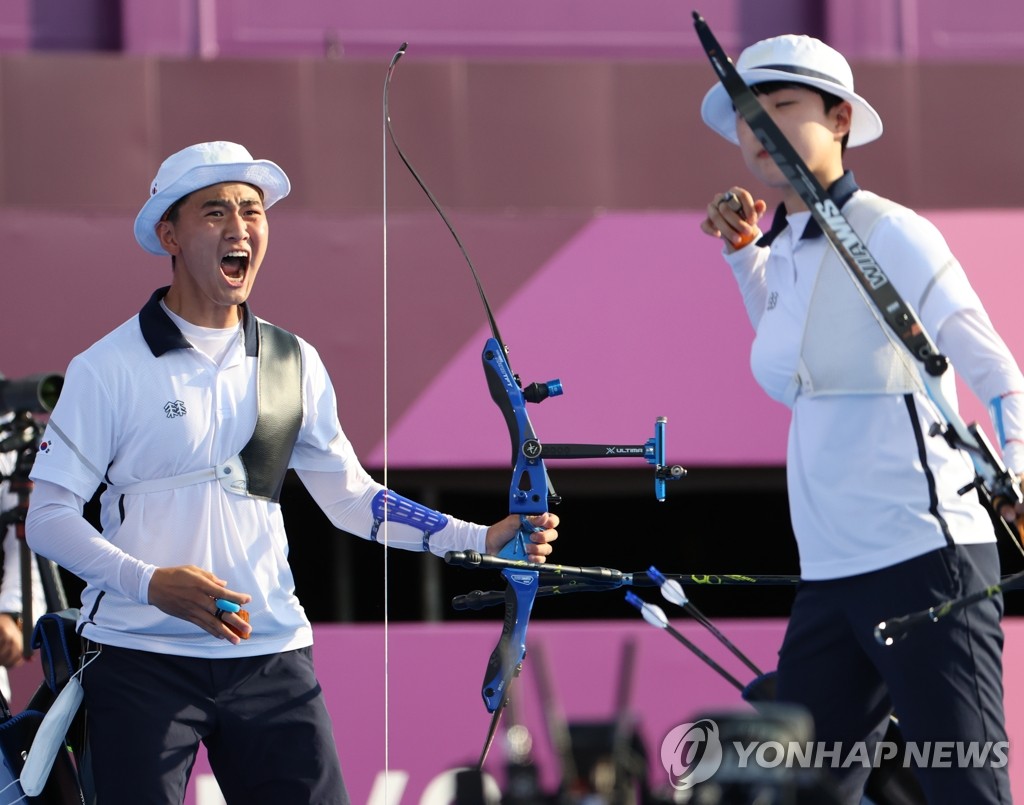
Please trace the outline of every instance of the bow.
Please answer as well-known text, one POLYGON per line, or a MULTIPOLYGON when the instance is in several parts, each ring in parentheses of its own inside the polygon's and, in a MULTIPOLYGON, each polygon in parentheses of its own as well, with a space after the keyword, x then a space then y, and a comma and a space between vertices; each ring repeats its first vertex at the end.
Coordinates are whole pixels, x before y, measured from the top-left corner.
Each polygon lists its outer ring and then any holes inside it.
POLYGON ((485 311, 491 335, 486 341, 482 353, 483 367, 490 395, 501 411, 510 435, 512 475, 508 497, 508 512, 520 516, 518 532, 499 552, 498 558, 513 563, 500 571, 507 584, 504 595, 505 612, 501 636, 488 661, 482 688, 482 698, 493 719, 477 767, 482 767, 494 737, 503 710, 507 704, 511 682, 518 675, 525 657, 527 627, 539 586, 539 572, 528 561, 526 545, 535 529, 527 517, 545 513, 560 502, 546 470, 544 454, 559 458, 611 458, 640 456, 655 467, 655 493, 659 500, 665 499, 665 481, 683 477, 686 471, 679 465, 666 465, 665 435, 666 419, 660 416, 656 421, 654 436, 641 446, 543 444, 538 440, 526 409, 526 402, 538 403, 563 393, 558 379, 524 386, 509 365, 507 348, 476 270, 462 241, 440 205, 399 146, 392 127, 389 109, 389 88, 395 67, 408 46, 404 42, 392 58, 385 80, 383 102, 386 131, 397 154, 448 228, 469 268, 485 311))

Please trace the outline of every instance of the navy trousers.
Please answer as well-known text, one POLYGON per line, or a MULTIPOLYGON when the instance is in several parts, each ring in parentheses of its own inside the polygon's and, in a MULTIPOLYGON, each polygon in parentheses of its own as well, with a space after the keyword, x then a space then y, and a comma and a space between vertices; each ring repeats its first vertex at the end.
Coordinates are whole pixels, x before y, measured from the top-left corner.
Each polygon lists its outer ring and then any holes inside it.
MULTIPOLYGON (((920 611, 998 582, 999 562, 996 545, 990 544, 947 547, 882 570, 838 580, 800 583, 783 645, 778 670, 778 700, 805 705, 814 716, 817 741, 840 742, 847 752, 856 741, 878 741, 884 733, 890 713, 895 712, 904 740, 921 748, 941 742, 1002 744, 1002 752, 991 750, 986 763, 959 768, 955 749, 949 758, 923 764, 912 762, 929 804, 1010 803, 1002 681, 1002 600, 998 596, 910 631, 904 639, 886 648, 874 638, 874 627, 885 619, 920 611)), ((848 803, 858 803, 870 768, 858 764, 832 770, 848 803)))
POLYGON ((105 646, 83 672, 89 750, 99 805, 180 805, 200 742, 206 745, 209 761, 227 803, 237 805, 300 803, 312 805, 349 805, 323 694, 314 674, 311 648, 258 657, 211 660, 172 656, 105 646))

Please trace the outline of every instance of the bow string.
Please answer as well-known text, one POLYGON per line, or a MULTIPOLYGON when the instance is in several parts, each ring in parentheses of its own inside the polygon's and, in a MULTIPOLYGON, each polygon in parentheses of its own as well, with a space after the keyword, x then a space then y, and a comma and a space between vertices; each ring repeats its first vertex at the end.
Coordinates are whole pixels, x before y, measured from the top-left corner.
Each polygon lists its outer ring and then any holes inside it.
POLYGON ((493 717, 477 767, 482 768, 494 738, 501 715, 507 704, 512 681, 520 672, 526 653, 527 628, 539 587, 539 572, 529 560, 527 544, 536 528, 527 518, 546 513, 560 502, 544 463, 545 452, 560 459, 641 457, 655 467, 655 494, 660 501, 665 498, 665 481, 683 477, 687 473, 681 466, 666 464, 665 434, 666 418, 656 419, 654 436, 641 446, 544 444, 538 440, 526 408, 526 403, 537 403, 562 394, 561 382, 557 379, 523 386, 520 377, 512 370, 508 360, 508 347, 502 338, 490 304, 476 269, 460 237, 443 209, 399 145, 392 126, 389 104, 389 91, 394 69, 409 45, 403 43, 392 59, 386 75, 383 99, 385 127, 395 151, 450 232, 470 270, 486 315, 491 335, 486 341, 482 353, 482 362, 490 395, 502 413, 510 436, 512 476, 508 496, 508 511, 521 519, 517 533, 496 555, 507 564, 500 570, 506 584, 504 594, 505 612, 501 636, 488 661, 481 690, 483 702, 493 717))

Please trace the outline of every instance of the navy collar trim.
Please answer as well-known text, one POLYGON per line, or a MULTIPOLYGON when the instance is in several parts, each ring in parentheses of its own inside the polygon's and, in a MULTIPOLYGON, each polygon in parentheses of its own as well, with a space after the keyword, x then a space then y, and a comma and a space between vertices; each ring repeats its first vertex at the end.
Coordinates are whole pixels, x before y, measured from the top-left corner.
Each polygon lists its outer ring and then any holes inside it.
MULTIPOLYGON (((828 188, 828 195, 841 210, 859 188, 852 172, 848 170, 828 188)), ((787 226, 787 212, 784 204, 780 203, 775 210, 771 226, 768 232, 762 236, 757 245, 764 247, 769 246, 774 240, 787 226)), ((807 241, 824 235, 816 219, 811 217, 799 239, 807 241)))
MULTIPOLYGON (((156 290, 139 313, 139 322, 143 337, 155 357, 159 357, 173 349, 193 349, 192 345, 183 335, 178 327, 167 315, 160 303, 169 290, 169 286, 156 290)), ((258 357, 259 345, 257 323, 256 318, 250 313, 247 303, 243 303, 242 308, 244 338, 246 355, 250 357, 258 357)))

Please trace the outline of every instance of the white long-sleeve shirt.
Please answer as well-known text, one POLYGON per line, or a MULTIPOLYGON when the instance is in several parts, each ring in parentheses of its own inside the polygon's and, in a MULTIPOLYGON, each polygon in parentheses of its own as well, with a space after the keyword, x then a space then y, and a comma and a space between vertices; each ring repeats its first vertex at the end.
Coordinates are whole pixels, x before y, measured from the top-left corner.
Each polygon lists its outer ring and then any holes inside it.
MULTIPOLYGON (((798 544, 803 578, 814 580, 845 577, 886 567, 951 543, 990 542, 995 538, 988 517, 973 493, 961 497, 957 491, 974 478, 973 466, 966 455, 952 449, 942 438, 928 436, 930 426, 941 419, 926 394, 836 394, 788 396, 800 365, 805 323, 817 273, 830 246, 823 236, 801 237, 811 217, 808 211, 787 216, 788 226, 774 232, 769 246, 752 245, 727 255, 756 333, 751 352, 751 370, 769 396, 791 405, 792 416, 787 447, 787 480, 792 521, 798 544)), ((975 394, 986 403, 998 398, 1002 404, 1000 426, 1006 439, 1004 457, 1011 470, 1024 470, 1024 378, 941 235, 931 223, 906 208, 896 208, 878 221, 866 242, 869 249, 902 297, 916 310, 924 326, 975 394)), ((840 204, 859 192, 849 173, 830 190, 840 204)), ((947 372, 947 397, 956 404, 951 372, 947 372)), ((833 345, 839 356, 857 345, 833 345)), ((827 328, 811 337, 828 340, 827 328)))

